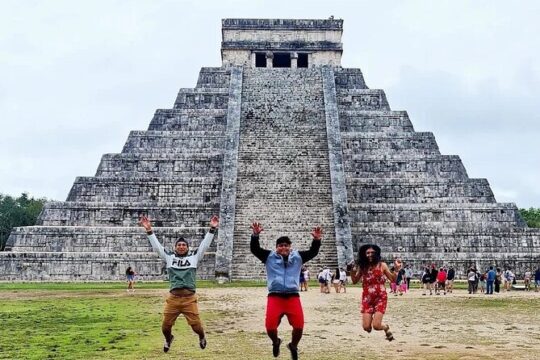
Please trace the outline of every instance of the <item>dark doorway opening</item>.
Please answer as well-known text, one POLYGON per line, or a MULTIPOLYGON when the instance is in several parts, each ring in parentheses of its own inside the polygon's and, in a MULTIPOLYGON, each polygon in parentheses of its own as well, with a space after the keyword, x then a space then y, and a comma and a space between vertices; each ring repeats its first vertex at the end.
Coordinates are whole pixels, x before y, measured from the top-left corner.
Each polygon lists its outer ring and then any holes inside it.
POLYGON ((273 63, 273 67, 278 68, 290 68, 291 66, 291 61, 290 54, 288 53, 274 53, 273 63))
POLYGON ((298 55, 297 66, 299 68, 307 68, 308 66, 308 54, 303 53, 299 53, 298 55))
POLYGON ((263 53, 256 53, 255 56, 255 66, 258 67, 266 67, 267 65, 266 55, 263 53))

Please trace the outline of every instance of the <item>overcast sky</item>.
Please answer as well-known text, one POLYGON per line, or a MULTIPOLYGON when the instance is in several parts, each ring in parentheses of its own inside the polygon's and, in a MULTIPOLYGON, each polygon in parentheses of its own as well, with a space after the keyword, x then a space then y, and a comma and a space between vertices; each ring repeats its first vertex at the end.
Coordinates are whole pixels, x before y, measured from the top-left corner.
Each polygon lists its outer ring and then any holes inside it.
POLYGON ((96 1, 42 1, 0 0, 0 120, 2 128, 0 146, 0 193, 16 195, 26 191, 35 196, 65 201, 75 176, 93 176, 103 154, 120 152, 130 130, 146 129, 156 108, 171 108, 178 89, 195 86, 199 69, 204 66, 220 66, 221 18, 327 18, 331 15, 344 19, 343 67, 361 68, 369 87, 385 89, 392 110, 407 110, 416 130, 434 132, 442 153, 461 156, 470 177, 488 178, 498 202, 514 202, 520 207, 540 207, 540 20, 540 1, 467 1, 463 0, 327 1, 262 1, 248 0, 226 1, 96 1))

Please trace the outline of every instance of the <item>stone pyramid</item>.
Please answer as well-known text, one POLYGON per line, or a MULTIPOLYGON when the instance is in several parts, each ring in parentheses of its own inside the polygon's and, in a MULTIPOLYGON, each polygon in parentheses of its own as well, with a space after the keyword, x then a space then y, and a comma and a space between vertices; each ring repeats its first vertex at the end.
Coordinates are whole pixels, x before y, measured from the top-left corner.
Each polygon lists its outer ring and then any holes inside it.
POLYGON ((540 258, 540 231, 527 228, 514 204, 497 203, 486 179, 470 179, 458 155, 440 155, 433 133, 415 132, 406 112, 391 110, 383 90, 367 88, 360 70, 341 68, 343 20, 223 19, 222 68, 202 68, 195 88, 180 90, 172 109, 157 110, 147 131, 131 131, 121 154, 104 154, 94 177, 77 177, 66 201, 47 203, 36 226, 13 229, 5 252, 0 253, 0 280, 110 280, 123 278, 128 265, 147 279, 162 279, 166 272, 136 221, 143 212, 153 220, 158 238, 169 248, 177 237, 184 236, 196 247, 212 214, 220 215, 220 232, 197 273, 202 278, 248 279, 264 277, 264 268, 249 252, 250 223, 255 220, 263 223, 262 245, 271 249, 277 236, 290 235, 296 248, 308 248, 311 228, 319 224, 326 230, 320 255, 308 264, 314 273, 323 266, 345 266, 363 243, 379 243, 387 259, 398 255, 417 268, 430 262, 455 266, 460 275, 472 264, 481 269, 490 265, 511 266, 518 274, 537 265, 540 258))

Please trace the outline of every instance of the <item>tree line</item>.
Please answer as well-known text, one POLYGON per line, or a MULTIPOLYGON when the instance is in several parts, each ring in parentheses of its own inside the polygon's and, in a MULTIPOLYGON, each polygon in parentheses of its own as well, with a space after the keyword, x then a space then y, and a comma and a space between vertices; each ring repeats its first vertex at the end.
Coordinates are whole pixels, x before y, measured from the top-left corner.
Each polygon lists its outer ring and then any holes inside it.
POLYGON ((23 193, 17 198, 7 195, 0 194, 0 251, 3 251, 12 229, 15 227, 35 225, 38 217, 47 199, 30 197, 27 193, 23 193))
MULTIPOLYGON (((47 199, 30 197, 27 193, 23 193, 18 197, 14 197, 0 194, 0 251, 4 250, 7 241, 11 232, 14 227, 27 226, 35 225, 38 217, 47 199)), ((521 215, 527 223, 530 228, 540 228, 540 208, 531 208, 527 209, 519 209, 521 215)))

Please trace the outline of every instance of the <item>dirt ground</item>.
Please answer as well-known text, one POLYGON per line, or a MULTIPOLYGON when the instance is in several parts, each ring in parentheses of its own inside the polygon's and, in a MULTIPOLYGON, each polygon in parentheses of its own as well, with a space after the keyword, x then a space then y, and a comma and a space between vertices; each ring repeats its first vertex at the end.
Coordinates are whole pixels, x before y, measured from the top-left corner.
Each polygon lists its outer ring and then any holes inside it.
MULTIPOLYGON (((362 330, 359 311, 360 288, 350 288, 346 294, 321 294, 317 288, 301 294, 306 323, 304 336, 299 347, 305 359, 387 358, 416 359, 502 359, 509 356, 513 359, 540 359, 540 293, 517 291, 489 296, 482 294, 470 295, 464 290, 455 290, 453 294, 424 296, 420 290, 412 290, 403 296, 389 296, 388 308, 384 320, 390 325, 396 340, 392 342, 386 341, 383 332, 366 333, 362 330)), ((264 335, 264 316, 266 289, 257 288, 239 289, 204 289, 200 291, 202 311, 224 312, 229 315, 207 326, 221 328, 224 333, 236 333, 240 330, 264 335)), ((290 327, 285 320, 280 327, 281 336, 287 343, 290 338, 290 327)), ((269 341, 262 335, 260 341, 261 351, 270 351, 269 341)))
MULTIPOLYGON (((384 322, 390 325, 396 340, 392 342, 386 341, 383 332, 366 333, 362 330, 359 309, 360 287, 349 288, 346 294, 321 294, 317 287, 301 293, 306 322, 304 336, 299 346, 301 359, 506 359, 540 359, 540 293, 517 291, 490 296, 482 294, 469 295, 465 290, 455 290, 453 294, 423 296, 421 290, 414 289, 403 296, 389 295, 388 307, 384 322)), ((267 292, 265 288, 206 288, 198 290, 200 309, 207 316, 206 326, 210 347, 203 352, 196 352, 198 359, 225 359, 234 358, 231 349, 236 347, 236 352, 245 353, 243 360, 260 359, 272 359, 270 342, 264 331, 264 321, 267 292)), ((12 291, 0 293, 0 298, 12 299, 38 297, 87 296, 87 292, 12 291)), ((142 290, 137 290, 135 297, 157 298, 166 296, 167 290, 142 290)), ((285 319, 280 326, 280 336, 285 344, 290 341, 290 327, 285 319)), ((107 297, 130 296, 122 291, 105 291, 92 293, 107 297)), ((290 357, 284 345, 280 358, 285 359, 290 357)), ((157 309, 161 308, 161 301, 156 300, 157 309)), ((180 319, 176 326, 186 326, 180 319)))

